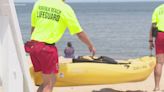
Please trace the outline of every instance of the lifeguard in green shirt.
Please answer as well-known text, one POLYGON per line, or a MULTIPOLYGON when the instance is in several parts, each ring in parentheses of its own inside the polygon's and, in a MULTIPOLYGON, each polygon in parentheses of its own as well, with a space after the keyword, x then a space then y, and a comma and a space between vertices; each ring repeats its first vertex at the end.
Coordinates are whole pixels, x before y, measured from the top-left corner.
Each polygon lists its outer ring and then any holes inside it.
POLYGON ((80 40, 84 43, 86 44, 90 51, 93 55, 95 54, 96 50, 84 31, 83 30, 80 25, 72 8, 62 0, 38 0, 35 4, 33 9, 32 12, 31 21, 32 28, 31 43, 34 45, 31 47, 30 56, 36 73, 37 72, 41 71, 43 74, 42 73, 43 80, 43 84, 39 87, 37 92, 52 92, 53 86, 55 83, 56 77, 55 77, 58 72, 58 54, 56 46, 55 48, 55 43, 59 41, 63 35, 67 27, 69 30, 71 35, 77 35, 80 40))
POLYGON ((154 48, 154 43, 155 43, 156 59, 156 64, 157 62, 155 69, 154 69, 155 85, 154 91, 160 91, 160 80, 162 72, 162 68, 164 63, 164 4, 163 4, 159 6, 154 10, 152 17, 152 24, 149 37, 149 46, 151 50, 154 48), (154 36, 155 39, 154 41, 153 37, 154 36), (154 34, 156 35, 154 35, 153 34, 154 34))

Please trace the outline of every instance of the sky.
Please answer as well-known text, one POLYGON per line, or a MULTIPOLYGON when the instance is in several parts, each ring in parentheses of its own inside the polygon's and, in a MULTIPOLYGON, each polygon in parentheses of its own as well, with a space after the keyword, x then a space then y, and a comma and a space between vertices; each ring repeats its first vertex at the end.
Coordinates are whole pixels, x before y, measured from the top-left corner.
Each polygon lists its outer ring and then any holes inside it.
MULTIPOLYGON (((112 1, 117 2, 123 2, 134 1, 132 2, 137 1, 153 1, 151 2, 156 1, 164 1, 162 0, 65 0, 68 2, 97 2, 98 1, 103 2, 107 2, 105 1, 110 2, 114 2, 112 1)), ((34 2, 36 0, 13 0, 16 2, 34 2)))

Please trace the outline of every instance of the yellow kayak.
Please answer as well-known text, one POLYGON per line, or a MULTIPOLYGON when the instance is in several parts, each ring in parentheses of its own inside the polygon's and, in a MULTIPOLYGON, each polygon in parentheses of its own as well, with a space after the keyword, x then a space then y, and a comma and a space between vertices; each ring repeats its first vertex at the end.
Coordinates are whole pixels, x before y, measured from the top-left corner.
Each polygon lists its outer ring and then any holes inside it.
MULTIPOLYGON (((123 83, 130 82, 136 82, 145 80, 151 73, 153 70, 156 63, 155 64, 155 59, 156 58, 147 56, 145 57, 140 58, 125 60, 126 61, 121 61, 122 63, 115 64, 97 63, 91 63, 87 62, 83 63, 60 63, 60 68, 59 72, 57 76, 57 83, 53 86, 73 86, 86 85, 90 85, 109 84, 123 83)), ((35 73, 32 66, 30 69, 30 71, 31 75, 36 85, 40 85, 42 83, 41 72, 35 73)))

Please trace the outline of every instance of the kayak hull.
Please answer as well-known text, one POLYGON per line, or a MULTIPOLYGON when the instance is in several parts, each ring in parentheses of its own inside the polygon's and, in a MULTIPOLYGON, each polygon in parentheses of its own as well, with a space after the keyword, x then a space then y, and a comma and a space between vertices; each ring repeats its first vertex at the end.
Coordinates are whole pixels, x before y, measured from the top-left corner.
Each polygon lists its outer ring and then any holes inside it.
MULTIPOLYGON (((128 62, 130 64, 113 64, 95 63, 61 63, 59 72, 57 76, 57 81, 55 85, 53 86, 74 86, 87 85, 91 85, 110 84, 122 83, 131 82, 136 82, 145 80, 151 73, 153 71, 155 64, 155 58, 153 57, 144 57, 140 58, 127 60, 121 63, 126 63, 128 62)), ((34 72, 33 67, 31 67, 30 70, 31 75, 34 80, 34 83, 37 85, 41 85, 43 81, 41 77, 41 72, 34 72)))

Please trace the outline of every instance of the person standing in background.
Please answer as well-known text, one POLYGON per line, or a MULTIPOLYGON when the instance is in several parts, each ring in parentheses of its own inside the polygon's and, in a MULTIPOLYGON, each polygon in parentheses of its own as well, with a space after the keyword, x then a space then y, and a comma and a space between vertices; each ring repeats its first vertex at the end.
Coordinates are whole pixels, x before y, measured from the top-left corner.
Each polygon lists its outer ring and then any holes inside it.
POLYGON ((75 52, 71 42, 69 42, 68 41, 67 46, 64 51, 65 56, 63 57, 68 58, 74 58, 74 52, 75 52))
POLYGON ((160 89, 160 81, 162 73, 162 69, 164 62, 164 4, 163 4, 159 6, 154 10, 152 17, 152 24, 151 29, 149 35, 149 47, 151 51, 155 46, 156 55, 156 65, 154 71, 155 86, 154 91, 159 91, 160 89), (154 41, 153 36, 155 36, 155 40, 154 41), (154 44, 155 42, 155 45, 154 44))
POLYGON ((80 40, 87 45, 87 46, 92 54, 93 56, 96 52, 96 50, 92 43, 89 39, 88 37, 81 27, 72 8, 62 0, 38 0, 35 4, 33 10, 32 9, 31 22, 32 29, 31 36, 31 41, 32 46, 30 47, 31 49, 29 52, 34 68, 35 72, 37 72, 41 71, 42 73, 43 82, 42 85, 40 85, 37 91, 38 92, 52 92, 54 84, 55 84, 56 80, 56 75, 58 72, 58 52, 56 47, 55 44, 60 40, 66 29, 68 27, 69 30, 71 35, 77 35, 80 40))

